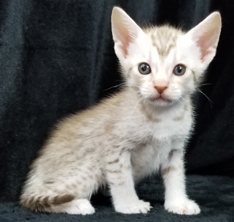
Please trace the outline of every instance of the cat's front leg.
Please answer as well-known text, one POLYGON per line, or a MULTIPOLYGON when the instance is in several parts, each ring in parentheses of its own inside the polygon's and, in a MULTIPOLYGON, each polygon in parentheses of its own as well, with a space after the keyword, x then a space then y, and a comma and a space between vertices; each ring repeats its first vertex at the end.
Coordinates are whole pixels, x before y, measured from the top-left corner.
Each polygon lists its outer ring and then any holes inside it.
POLYGON ((173 145, 174 148, 170 153, 167 160, 162 165, 162 169, 161 171, 164 182, 165 188, 165 202, 164 206, 167 211, 179 214, 189 215, 196 214, 200 213, 200 209, 198 205, 192 200, 187 197, 186 190, 185 182, 184 161, 184 154, 182 148, 184 143, 180 141, 176 141, 173 145))
POLYGON ((110 187, 110 191, 112 196, 113 204, 117 212, 128 214, 143 213, 147 213, 151 207, 149 202, 145 202, 139 199, 137 195, 134 187, 134 183, 132 173, 132 168, 130 158, 131 160, 131 155, 128 151, 124 151, 124 152, 112 154, 107 156, 106 165, 106 171, 107 181, 110 187))

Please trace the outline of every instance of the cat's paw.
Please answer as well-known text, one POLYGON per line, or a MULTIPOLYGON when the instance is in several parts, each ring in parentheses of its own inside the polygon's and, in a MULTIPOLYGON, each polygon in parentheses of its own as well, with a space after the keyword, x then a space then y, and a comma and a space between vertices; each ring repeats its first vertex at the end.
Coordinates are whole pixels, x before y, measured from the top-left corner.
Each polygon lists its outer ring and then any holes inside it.
POLYGON ((193 200, 185 199, 186 200, 172 201, 166 201, 164 205, 165 209, 170 212, 182 215, 195 215, 200 213, 200 209, 199 207, 193 200))
POLYGON ((62 211, 69 214, 76 214, 87 215, 95 213, 95 210, 91 204, 89 200, 83 199, 78 199, 66 204, 65 203, 65 207, 62 211))
POLYGON ((138 200, 130 203, 124 203, 120 204, 115 207, 116 212, 127 214, 136 214, 141 213, 146 214, 149 210, 150 212, 151 207, 149 202, 145 202, 142 200, 138 200))

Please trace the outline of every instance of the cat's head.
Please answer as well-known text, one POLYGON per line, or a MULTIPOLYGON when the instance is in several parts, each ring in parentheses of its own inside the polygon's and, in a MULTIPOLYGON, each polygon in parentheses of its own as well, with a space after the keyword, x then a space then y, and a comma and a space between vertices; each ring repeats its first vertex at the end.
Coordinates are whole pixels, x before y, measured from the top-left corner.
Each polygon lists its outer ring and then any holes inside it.
POLYGON ((215 55, 221 29, 221 18, 219 13, 215 12, 210 15, 195 27, 188 32, 184 32, 178 29, 169 26, 153 27, 143 30, 120 8, 114 7, 112 14, 112 33, 115 44, 115 50, 116 54, 119 59, 123 74, 128 85, 136 89, 141 97, 145 100, 157 106, 165 106, 177 103, 193 93, 201 80, 204 72, 215 55))

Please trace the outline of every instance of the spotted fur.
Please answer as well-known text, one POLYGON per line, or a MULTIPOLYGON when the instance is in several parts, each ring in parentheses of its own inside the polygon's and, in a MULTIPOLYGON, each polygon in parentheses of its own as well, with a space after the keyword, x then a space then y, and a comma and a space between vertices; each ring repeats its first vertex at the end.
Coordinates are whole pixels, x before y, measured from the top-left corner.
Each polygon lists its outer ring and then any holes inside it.
POLYGON ((218 12, 212 14, 194 28, 187 32, 168 26, 154 27, 142 30, 122 9, 115 7, 112 13, 112 32, 115 45, 115 52, 119 59, 126 86, 122 91, 112 97, 89 109, 66 118, 59 123, 42 148, 37 159, 33 163, 22 191, 19 203, 30 210, 48 212, 63 212, 71 214, 91 214, 95 211, 89 200, 92 195, 100 189, 109 189, 115 210, 122 213, 147 213, 151 208, 149 203, 139 199, 134 188, 135 183, 147 176, 159 171, 162 175, 165 186, 165 210, 180 214, 198 214, 200 210, 198 205, 187 197, 185 186, 184 163, 184 148, 193 127, 193 111, 191 96, 196 89, 203 76, 205 70, 215 55, 221 26, 220 16, 218 12), (183 64, 186 68, 186 72, 181 76, 173 75, 173 69, 178 64, 183 64), (143 76, 138 69, 140 63, 147 63, 151 70, 149 74, 143 76))

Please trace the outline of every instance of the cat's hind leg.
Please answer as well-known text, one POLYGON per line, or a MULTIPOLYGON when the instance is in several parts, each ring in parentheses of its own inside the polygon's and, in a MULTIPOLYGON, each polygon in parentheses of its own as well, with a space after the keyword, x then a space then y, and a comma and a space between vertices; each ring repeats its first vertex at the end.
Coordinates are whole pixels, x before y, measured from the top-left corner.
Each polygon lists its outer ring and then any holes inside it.
MULTIPOLYGON (((45 212, 61 213, 76 214, 82 214, 82 215, 95 213, 95 211, 91 204, 89 200, 93 192, 97 191, 98 184, 93 180, 87 180, 79 181, 73 179, 70 183, 66 180, 61 181, 58 177, 56 182, 55 180, 54 183, 41 183, 40 186, 35 184, 34 180, 30 180, 26 185, 24 189, 20 198, 20 204, 24 207, 32 211, 45 212)), ((39 182, 36 183, 39 184, 39 182)))
POLYGON ((23 206, 33 211, 40 212, 58 213, 79 214, 85 215, 88 214, 92 214, 96 211, 95 210, 88 199, 82 198, 83 199, 78 199, 74 196, 69 194, 63 194, 65 195, 49 196, 38 195, 30 198, 21 198, 20 203, 23 206))

